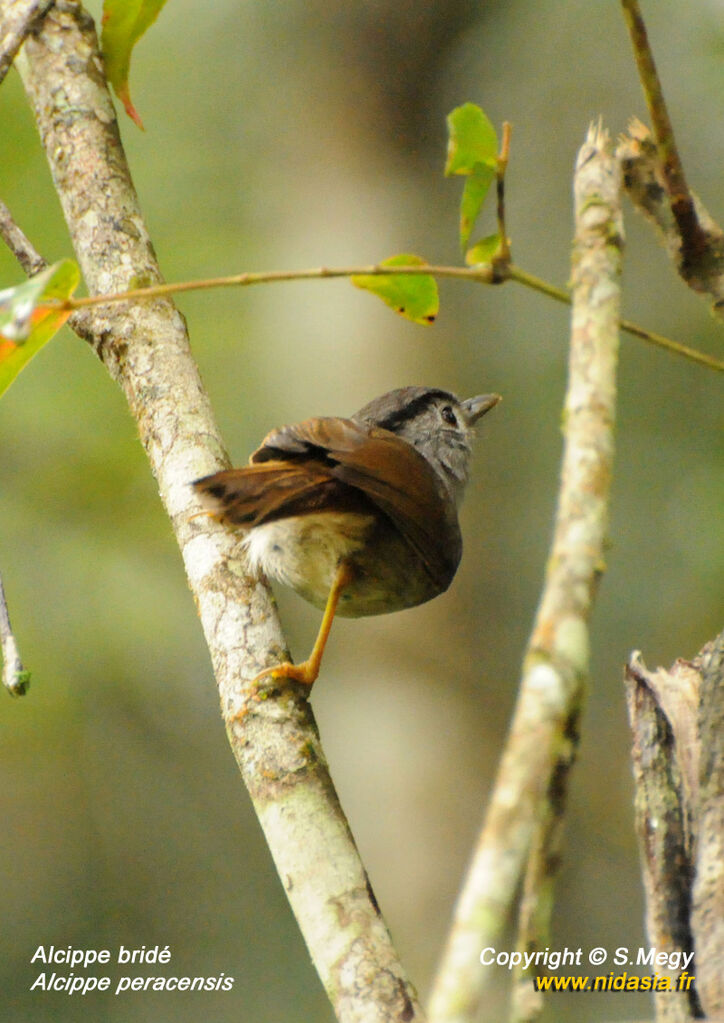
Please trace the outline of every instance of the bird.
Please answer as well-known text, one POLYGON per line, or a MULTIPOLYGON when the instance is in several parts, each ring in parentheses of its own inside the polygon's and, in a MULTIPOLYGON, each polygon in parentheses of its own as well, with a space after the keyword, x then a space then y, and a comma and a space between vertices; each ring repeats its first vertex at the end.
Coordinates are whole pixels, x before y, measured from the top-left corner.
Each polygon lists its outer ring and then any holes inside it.
POLYGON ((310 686, 316 681, 334 616, 359 617, 393 612, 422 604, 448 589, 463 554, 458 510, 468 480, 475 423, 502 400, 495 392, 461 400, 448 390, 424 386, 410 386, 394 389, 371 401, 349 418, 317 417, 271 430, 243 468, 225 469, 192 482, 205 514, 234 530, 241 530, 250 570, 283 583, 324 612, 317 639, 307 660, 297 664, 286 662, 265 669, 255 679, 285 677, 310 686))

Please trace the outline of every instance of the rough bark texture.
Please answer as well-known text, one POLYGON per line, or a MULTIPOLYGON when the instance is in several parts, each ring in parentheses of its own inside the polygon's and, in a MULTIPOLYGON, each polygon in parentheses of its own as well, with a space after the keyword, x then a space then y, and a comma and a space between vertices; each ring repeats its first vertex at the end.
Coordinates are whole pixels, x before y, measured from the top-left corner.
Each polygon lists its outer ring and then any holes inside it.
MULTIPOLYGON (((91 334, 97 353, 125 393, 178 540, 214 666, 229 739, 312 958, 340 1021, 413 1021, 421 1018, 415 995, 396 956, 331 781, 310 706, 298 688, 259 690, 248 683, 262 668, 287 657, 286 646, 267 585, 247 576, 237 537, 203 517, 189 519, 198 508, 189 485, 192 480, 229 464, 188 346, 184 321, 169 300, 156 300, 94 311, 91 334)), ((35 115, 70 232, 90 292, 106 294, 160 281, 160 275, 122 150, 92 21, 73 0, 59 0, 35 38, 29 39, 18 63, 35 115)), ((7 10, 9 0, 0 0, 0 12, 7 10)))
MULTIPOLYGON (((646 681, 645 670, 637 657, 632 657, 627 669, 627 681, 629 714, 634 735, 633 759, 636 788, 636 818, 643 869, 646 910, 646 926, 650 945, 665 954, 692 952, 692 940, 689 923, 691 890, 690 829, 686 817, 686 807, 679 797, 683 786, 681 766, 673 754, 674 736, 670 723, 646 681)), ((655 994, 657 1020, 663 1023, 677 1023, 693 1018, 690 994, 686 991, 655 994)), ((671 979, 675 980, 677 973, 671 970, 671 979)))
MULTIPOLYGON (((456 908, 450 938, 432 995, 430 1017, 437 1023, 468 1023, 476 1017, 489 973, 479 963, 481 948, 494 945, 504 926, 527 859, 529 863, 520 934, 529 949, 547 929, 550 886, 555 872, 568 773, 576 751, 578 714, 589 663, 588 622, 604 559, 612 465, 618 343, 622 233, 620 202, 620 171, 606 136, 594 127, 578 157, 575 182, 576 226, 572 325, 568 388, 565 404, 565 446, 554 538, 544 589, 525 659, 520 693, 510 733, 479 842, 456 908)), ((538 1011, 539 1000, 531 997, 530 982, 519 987, 515 1012, 519 1018, 530 1018, 538 1011)))
POLYGON ((692 900, 692 930, 694 938, 697 986, 701 1003, 708 1016, 724 1018, 724 632, 703 649, 697 660, 701 676, 697 722, 699 747, 697 827, 692 900))
MULTIPOLYGON (((633 653, 625 672, 629 716, 633 734, 633 763, 636 792, 636 817, 646 899, 646 920, 649 945, 665 953, 694 951, 695 957, 689 970, 697 979, 688 991, 658 992, 655 996, 657 1020, 673 1023, 699 1018, 721 1018, 724 1013, 724 786, 724 632, 692 661, 679 660, 668 670, 647 671, 639 653, 633 653)), ((671 972, 672 983, 678 978, 679 970, 671 972)))

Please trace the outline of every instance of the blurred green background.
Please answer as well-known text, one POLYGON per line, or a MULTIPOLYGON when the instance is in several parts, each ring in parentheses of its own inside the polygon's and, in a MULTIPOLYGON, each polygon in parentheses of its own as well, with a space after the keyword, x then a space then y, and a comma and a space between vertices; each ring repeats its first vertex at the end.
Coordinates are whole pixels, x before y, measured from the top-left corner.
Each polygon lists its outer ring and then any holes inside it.
MULTIPOLYGON (((0 560, 17 633, 34 682, 25 700, 0 699, 4 879, 0 899, 0 1001, 7 1020, 196 1020, 304 1023, 333 1018, 267 853, 224 735, 207 654, 176 548, 122 395, 84 344, 64 331, 22 375, 0 403, 0 560), (235 977, 231 993, 69 997, 28 991, 42 967, 29 961, 38 945, 115 947, 168 944, 174 956, 166 973, 235 977)), ((506 202, 516 263, 560 285, 569 278, 571 167, 590 120, 601 114, 614 134, 645 111, 620 10, 615 3, 442 0, 299 0, 198 3, 172 0, 136 51, 130 85, 147 133, 122 118, 124 142, 164 274, 170 281, 260 269, 372 262, 398 251, 415 251, 436 262, 456 262, 459 180, 444 180, 445 113, 468 99, 515 126, 506 202)), ((313 702, 332 770, 378 897, 408 969, 425 996, 504 741, 549 544, 561 448, 560 421, 567 347, 567 310, 512 284, 496 289, 442 281, 442 313, 433 329, 411 325, 345 282, 308 282, 190 295, 178 300, 229 448, 240 463, 270 427, 314 414, 349 414, 376 394, 403 384, 430 383, 467 395, 497 389, 506 400, 482 425, 462 521, 467 553, 451 591, 422 608, 391 616, 336 624, 313 702)), ((721 473, 717 473, 722 384, 715 374, 623 337, 610 556, 593 623, 592 680, 572 794, 551 947, 636 946, 645 943, 621 664, 639 647, 650 666, 693 654, 721 628, 721 473)), ((722 4, 658 0, 643 7, 690 182, 721 221, 722 4)), ((12 71, 0 90, 3 149, 0 194, 37 247, 53 261, 71 250, 18 76, 12 71)), ((721 345, 706 306, 682 285, 645 224, 627 207, 624 315, 709 352, 721 345)), ((547 1020, 610 1020, 644 1016, 651 1011, 645 995, 555 996, 547 1020)), ((320 617, 293 594, 279 594, 293 653, 305 655, 320 617)), ((501 970, 486 1018, 502 1019, 508 975, 501 970)), ((22 278, 11 256, 0 250, 1 286, 22 278)))

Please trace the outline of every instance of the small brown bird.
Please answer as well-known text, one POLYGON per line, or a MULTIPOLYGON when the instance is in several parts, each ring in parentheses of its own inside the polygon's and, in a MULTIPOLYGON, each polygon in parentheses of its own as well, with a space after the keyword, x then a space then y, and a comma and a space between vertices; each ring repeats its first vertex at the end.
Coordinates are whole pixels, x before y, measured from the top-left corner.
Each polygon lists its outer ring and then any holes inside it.
POLYGON ((322 655, 335 613, 351 617, 386 613, 418 605, 447 590, 454 576, 463 550, 457 512, 467 482, 474 423, 501 400, 498 394, 482 395, 462 401, 445 390, 423 387, 405 387, 383 394, 349 418, 320 417, 271 431, 251 457, 247 467, 219 472, 193 482, 207 513, 227 526, 243 528, 250 567, 295 589, 300 595, 325 612, 310 658, 297 665, 286 663, 267 669, 259 675, 285 676, 310 685, 317 679, 322 655))

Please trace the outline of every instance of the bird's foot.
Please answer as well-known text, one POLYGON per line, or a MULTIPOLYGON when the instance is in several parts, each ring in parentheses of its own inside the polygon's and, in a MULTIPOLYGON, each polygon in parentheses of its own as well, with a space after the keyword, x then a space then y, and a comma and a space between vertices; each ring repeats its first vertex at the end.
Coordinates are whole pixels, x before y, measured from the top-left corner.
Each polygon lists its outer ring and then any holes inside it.
POLYGON ((259 673, 252 681, 252 686, 262 679, 271 677, 272 679, 287 678, 311 687, 318 677, 319 671, 319 664, 314 662, 312 657, 305 661, 295 665, 290 662, 285 662, 268 668, 259 673))

